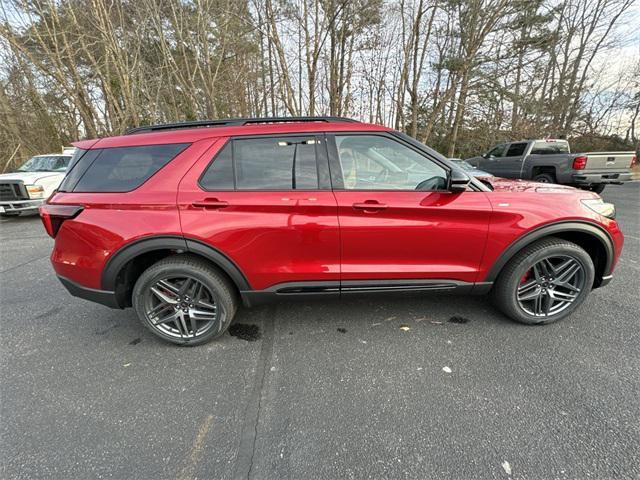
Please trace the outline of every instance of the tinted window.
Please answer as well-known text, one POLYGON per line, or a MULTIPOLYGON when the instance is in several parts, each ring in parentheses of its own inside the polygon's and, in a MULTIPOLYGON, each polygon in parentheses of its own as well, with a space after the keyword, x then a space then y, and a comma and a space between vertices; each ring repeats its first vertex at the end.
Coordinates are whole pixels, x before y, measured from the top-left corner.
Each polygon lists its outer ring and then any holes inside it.
POLYGON ((318 189, 318 179, 315 149, 316 143, 314 138, 296 137, 275 137, 257 139, 234 140, 233 149, 233 156, 235 168, 236 189, 241 190, 279 190, 302 189, 318 189))
POLYGON ((530 154, 548 155, 564 153, 569 153, 569 147, 567 142, 552 141, 540 141, 535 143, 530 154))
POLYGON ((514 143, 509 146, 509 147, 508 151, 506 155, 508 157, 519 156, 523 155, 525 151, 528 144, 526 143, 514 143))
POLYGON ((217 154, 200 179, 200 186, 206 190, 280 190, 305 189, 318 189, 318 175, 316 158, 318 142, 314 137, 268 137, 257 139, 233 139, 217 154))
POLYGON ((190 144, 169 144, 135 147, 124 147, 90 150, 75 162, 60 190, 67 191, 72 190, 78 192, 124 192, 133 190, 141 185, 188 146, 190 144))
POLYGON ((66 174, 58 189, 60 192, 71 192, 78 181, 101 152, 100 150, 87 150, 77 149, 72 157, 66 174))
POLYGON ((233 142, 228 142, 220 152, 215 157, 213 161, 206 170, 200 180, 200 186, 206 190, 234 190, 234 185, 233 162, 232 156, 233 148, 233 142))
POLYGON ((344 185, 345 189, 360 190, 437 190, 446 188, 447 173, 445 169, 414 150, 394 140, 379 136, 367 135, 351 135, 349 136, 336 136, 336 145, 341 165, 344 185))

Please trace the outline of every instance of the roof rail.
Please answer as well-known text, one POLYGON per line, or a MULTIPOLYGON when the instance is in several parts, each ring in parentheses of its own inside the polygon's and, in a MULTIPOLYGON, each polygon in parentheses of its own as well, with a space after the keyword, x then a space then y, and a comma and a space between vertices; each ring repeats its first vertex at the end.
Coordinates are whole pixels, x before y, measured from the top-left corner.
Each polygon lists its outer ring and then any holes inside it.
POLYGON ((191 121, 176 123, 161 124, 144 126, 133 128, 126 131, 125 135, 140 133, 145 133, 164 130, 186 129, 195 128, 223 126, 241 126, 250 124, 267 123, 311 122, 340 122, 359 123, 358 121, 350 118, 326 116, 316 117, 300 116, 302 117, 274 117, 252 118, 236 118, 213 120, 191 121))

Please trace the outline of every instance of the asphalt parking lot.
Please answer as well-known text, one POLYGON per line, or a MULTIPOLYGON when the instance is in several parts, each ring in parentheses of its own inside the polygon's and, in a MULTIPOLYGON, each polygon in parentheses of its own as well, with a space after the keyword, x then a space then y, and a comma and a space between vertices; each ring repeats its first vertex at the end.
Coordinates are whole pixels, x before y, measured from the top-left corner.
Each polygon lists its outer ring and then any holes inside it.
POLYGON ((481 297, 432 296, 404 298, 367 298, 307 303, 283 303, 240 311, 235 323, 257 325, 260 337, 251 341, 227 334, 220 340, 197 348, 178 348, 157 340, 138 323, 132 310, 117 311, 71 297, 56 279, 47 259, 52 245, 37 217, 0 220, 1 369, 0 374, 1 478, 105 478, 130 479, 249 478, 444 478, 453 479, 640 478, 640 211, 640 182, 606 189, 603 196, 616 204, 627 242, 612 285, 594 292, 580 310, 566 321, 543 327, 528 327, 510 322, 481 297))

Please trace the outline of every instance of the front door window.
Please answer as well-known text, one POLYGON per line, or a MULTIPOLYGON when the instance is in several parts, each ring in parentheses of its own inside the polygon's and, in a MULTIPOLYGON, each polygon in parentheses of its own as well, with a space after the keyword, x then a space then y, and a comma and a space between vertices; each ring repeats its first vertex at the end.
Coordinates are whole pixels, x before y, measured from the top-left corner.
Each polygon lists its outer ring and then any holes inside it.
POLYGON ((342 177, 344 188, 350 190, 409 190, 432 191, 445 190, 447 185, 447 173, 444 168, 412 149, 394 140, 380 136, 372 135, 337 135, 335 139, 342 172, 342 177))

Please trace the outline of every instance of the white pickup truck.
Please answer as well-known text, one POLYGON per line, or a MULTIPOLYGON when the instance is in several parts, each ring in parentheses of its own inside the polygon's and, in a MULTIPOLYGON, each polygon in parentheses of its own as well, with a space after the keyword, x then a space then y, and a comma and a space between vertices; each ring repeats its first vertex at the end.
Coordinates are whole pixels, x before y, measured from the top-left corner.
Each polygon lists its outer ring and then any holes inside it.
POLYGON ((71 152, 66 151, 62 154, 55 154, 37 155, 28 160, 14 172, 0 175, 0 216, 18 215, 25 213, 37 213, 38 206, 44 202, 59 185, 63 178, 71 160, 72 156, 71 152))

